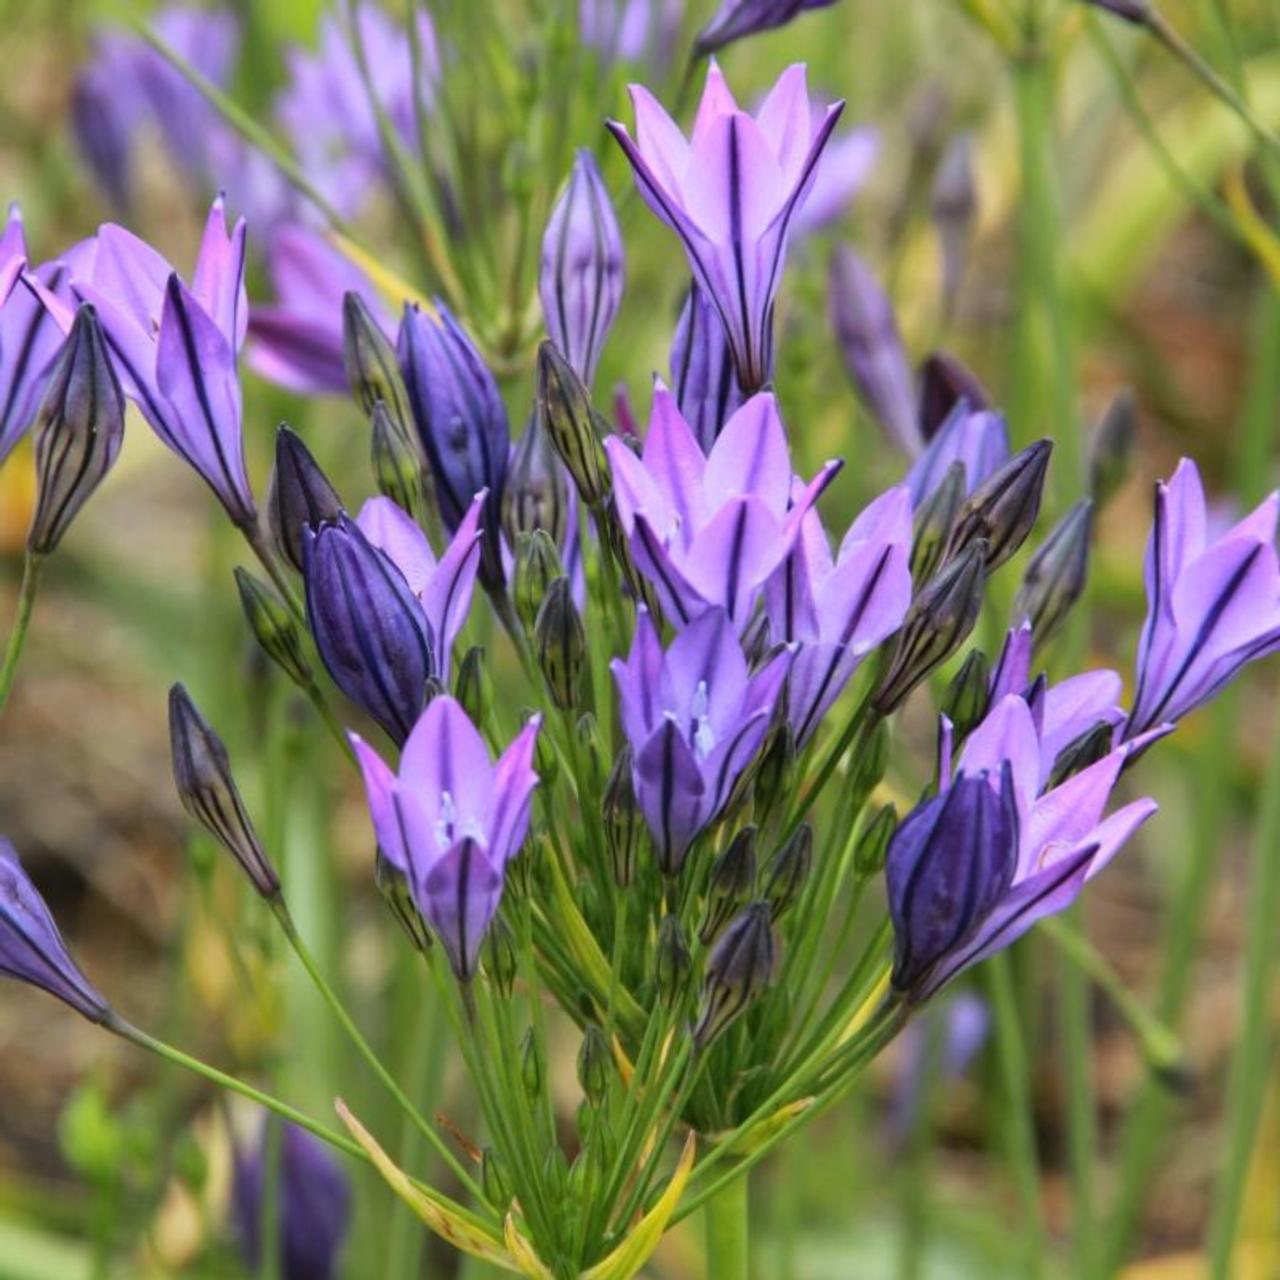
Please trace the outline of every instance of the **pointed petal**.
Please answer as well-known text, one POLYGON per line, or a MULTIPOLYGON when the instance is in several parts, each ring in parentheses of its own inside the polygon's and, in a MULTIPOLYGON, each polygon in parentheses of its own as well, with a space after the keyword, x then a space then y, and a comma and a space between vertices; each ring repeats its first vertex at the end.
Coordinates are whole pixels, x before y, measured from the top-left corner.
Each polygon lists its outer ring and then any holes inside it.
POLYGON ((405 744, 400 763, 401 785, 420 798, 434 820, 448 821, 449 803, 442 799, 446 794, 451 798, 455 829, 464 835, 471 823, 474 829, 483 832, 493 793, 493 768, 484 741, 456 700, 442 693, 432 700, 418 720, 405 744))
POLYGON ((738 626, 746 625, 760 588, 781 563, 788 549, 787 539, 773 515, 759 499, 749 496, 732 500, 724 505, 713 519, 699 532, 685 557, 677 564, 684 578, 702 599, 725 608, 738 626))
POLYGON ((243 345, 248 323, 248 306, 244 283, 246 236, 246 225, 242 217, 229 236, 227 230, 224 197, 220 194, 211 206, 192 279, 191 291, 235 351, 243 345))
POLYGON ((812 114, 807 87, 805 64, 794 64, 786 69, 770 91, 755 117, 763 136, 778 161, 785 182, 792 184, 798 180, 811 142, 812 114))
POLYGON ((372 544, 385 553, 402 573, 415 595, 421 595, 435 568, 435 559, 425 535, 416 522, 390 498, 378 496, 365 500, 356 519, 356 523, 372 544))
POLYGON ((635 756, 634 779, 637 801, 649 827, 660 869, 669 874, 678 870, 689 844, 704 824, 704 803, 705 785, 699 763, 674 720, 667 716, 635 756))
POLYGON ((792 482, 792 470, 785 433, 775 397, 770 393, 758 393, 746 401, 726 422, 706 461, 705 487, 708 507, 714 512, 731 498, 755 494, 781 522, 787 512, 792 482))
POLYGON ((748 669, 732 622, 723 609, 710 609, 678 634, 664 656, 658 694, 661 710, 675 716, 686 736, 693 736, 692 720, 698 716, 705 716, 717 741, 729 732, 738 718, 748 678, 748 669))
POLYGON ((531 798, 539 780, 533 764, 537 737, 541 726, 541 716, 534 715, 499 758, 493 769, 493 805, 489 827, 489 854, 497 865, 504 866, 519 850, 527 833, 531 798))
MULTIPOLYGON (((655 384, 652 408, 643 453, 643 465, 665 496, 667 507, 679 518, 681 541, 686 544, 717 504, 704 498, 704 476, 708 473, 709 464, 673 396, 660 381, 655 384)), ((652 512, 651 519, 658 520, 659 512, 652 512)))
POLYGON ((638 609, 631 649, 626 660, 614 659, 610 665, 618 692, 623 727, 628 739, 637 752, 657 726, 661 713, 659 688, 662 675, 663 655, 659 638, 647 609, 642 606, 638 609))
POLYGON ((504 881, 501 868, 495 865, 483 845, 473 838, 464 838, 450 848, 425 873, 418 885, 416 896, 424 917, 437 934, 449 955, 452 968, 461 981, 475 974, 481 945, 499 905, 504 881))
POLYGON ((682 132, 660 104, 648 90, 638 85, 631 85, 629 89, 636 120, 635 144, 647 165, 662 187, 676 199, 677 203, 681 203, 681 180, 688 167, 690 152, 689 144, 682 132))
POLYGON ((395 775, 376 750, 355 733, 349 733, 348 737, 361 771, 370 815, 380 849, 390 862, 407 877, 410 873, 411 857, 407 827, 401 822, 396 805, 397 781, 395 775))
POLYGON ((466 620, 472 596, 474 583, 481 557, 481 518, 486 508, 487 489, 476 495, 440 559, 431 572, 419 594, 438 646, 438 664, 443 675, 447 675, 453 643, 466 620))
POLYGON ((1019 814, 1024 822, 1031 811, 1040 786, 1040 745, 1031 711, 1024 699, 1016 695, 1008 695, 999 701, 966 740, 957 765, 958 770, 970 776, 986 770, 993 779, 999 777, 1005 760, 1010 764, 1019 814))

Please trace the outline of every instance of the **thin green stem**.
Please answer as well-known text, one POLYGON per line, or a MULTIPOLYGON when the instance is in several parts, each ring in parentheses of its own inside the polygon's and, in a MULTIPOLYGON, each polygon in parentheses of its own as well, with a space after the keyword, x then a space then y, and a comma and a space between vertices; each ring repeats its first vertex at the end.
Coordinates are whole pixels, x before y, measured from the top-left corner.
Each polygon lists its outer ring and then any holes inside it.
POLYGON ((244 538, 279 592, 285 603, 298 621, 305 623, 305 615, 302 604, 291 582, 285 573, 276 554, 257 523, 254 522, 240 527, 244 538))
POLYGON ((32 614, 44 559, 41 554, 28 550, 25 555, 15 618, 11 631, 0 672, 0 713, 4 709, 11 691, 22 654, 32 614))
MULTIPOLYGON (((1094 1192, 1099 1142, 1090 1048, 1090 989, 1087 977, 1080 967, 1065 956, 1059 970, 1059 1021, 1067 1095, 1067 1133, 1074 1211, 1074 1245, 1078 1275, 1089 1275, 1096 1234, 1096 1203, 1094 1192)), ((1078 902, 1070 908, 1068 917, 1078 924, 1082 917, 1078 902)))
POLYGON ((703 1210, 705 1230, 707 1280, 749 1280, 749 1179, 745 1175, 730 1182, 707 1202, 703 1210))

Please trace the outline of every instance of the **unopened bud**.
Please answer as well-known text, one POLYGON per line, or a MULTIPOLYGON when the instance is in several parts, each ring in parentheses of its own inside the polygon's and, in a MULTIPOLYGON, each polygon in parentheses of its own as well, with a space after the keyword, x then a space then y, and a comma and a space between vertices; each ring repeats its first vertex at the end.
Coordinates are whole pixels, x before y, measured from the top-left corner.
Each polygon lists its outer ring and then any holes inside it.
POLYGON ((858 808, 883 778, 888 766, 890 750, 890 734, 888 724, 882 719, 877 718, 873 729, 865 735, 859 748, 853 757, 848 776, 848 786, 856 802, 854 808, 858 808))
MULTIPOLYGON (((552 735, 545 733, 539 733, 535 742, 534 767, 544 787, 552 786, 559 772, 559 758, 552 742, 552 735)), ((521 714, 522 723, 538 713, 535 708, 524 708, 521 714)))
POLYGON ((883 717, 899 707, 911 691, 960 646, 975 625, 981 609, 986 577, 987 543, 979 538, 952 560, 926 585, 909 607, 900 631, 892 662, 873 699, 873 707, 883 717))
POLYGON ((1045 790, 1051 790, 1105 757, 1112 751, 1115 739, 1115 726, 1108 721, 1100 721, 1073 740, 1059 752, 1055 760, 1045 790))
POLYGON ((573 480, 583 501, 592 509, 601 509, 611 492, 612 480, 608 460, 601 442, 598 416, 592 408, 588 391, 582 381, 550 342, 542 342, 538 354, 538 404, 551 441, 573 480))
POLYGON ((515 449, 505 479, 502 503, 502 524, 508 538, 514 546, 521 536, 543 529, 557 547, 564 545, 570 516, 567 476, 546 431, 542 413, 536 405, 525 431, 515 449))
POLYGON ((613 1070, 613 1063, 609 1045, 601 1028, 594 1023, 588 1023, 577 1059, 577 1071, 579 1084, 588 1103, 597 1108, 604 1102, 613 1070))
POLYGON ((401 431, 384 402, 378 401, 374 406, 371 417, 371 459, 373 473, 379 492, 394 502, 420 524, 426 524, 433 516, 433 498, 428 477, 414 439, 401 431))
POLYGON ((564 569, 555 543, 546 531, 542 529, 519 535, 515 541, 516 556, 512 591, 516 612, 527 632, 532 633, 538 613, 552 582, 564 577, 564 569))
POLYGON ((994 571, 1017 551, 1031 530, 1039 511, 1052 445, 1050 440, 1043 438, 1017 453, 972 492, 956 518, 947 552, 950 558, 958 554, 979 538, 987 544, 987 572, 994 571))
POLYGON ((378 402, 382 403, 402 438, 409 439, 413 428, 413 420, 395 349, 362 297, 353 291, 347 291, 343 298, 343 363, 353 396, 366 415, 372 415, 378 402))
POLYGON ((605 835, 615 882, 619 888, 628 888, 634 877, 640 844, 643 838, 645 824, 636 799, 632 774, 633 756, 631 745, 625 744, 617 755, 604 790, 602 808, 605 835))
POLYGON ((1083 593, 1087 581, 1092 524, 1093 503, 1086 498, 1075 504, 1051 532, 1029 562, 1013 606, 1014 624, 1030 620, 1036 643, 1043 644, 1054 632, 1083 593))
POLYGON ((493 687, 485 661, 485 650, 480 646, 472 646, 464 655, 455 678, 455 697, 474 725, 482 726, 486 723, 493 704, 493 687))
POLYGON ((990 408, 990 396, 980 379, 961 361, 949 352, 939 350, 929 355, 920 368, 919 420, 921 433, 926 443, 931 441, 959 404, 963 401, 971 412, 990 408))
POLYGON ((305 689, 312 685, 314 676, 302 648, 301 632, 295 617, 273 588, 242 567, 236 567, 234 574, 244 614, 259 646, 298 686, 305 689))
POLYGON ((484 970, 497 995, 503 999, 511 996, 517 971, 517 960, 515 940, 510 928, 499 914, 492 920, 483 944, 483 956, 484 970))
POLYGON ((940 482, 919 505, 914 515, 914 534, 910 566, 913 581, 918 589, 928 583, 941 564, 966 493, 966 470, 963 462, 957 460, 950 465, 940 482))
POLYGON ((755 812, 758 820, 762 822, 775 811, 779 802, 787 793, 794 770, 797 754, 794 730, 788 722, 781 720, 773 725, 761 749, 754 782, 755 812))
POLYGON ((1091 493, 1099 509, 1105 506, 1124 483, 1130 473, 1137 430, 1137 403, 1132 389, 1124 388, 1111 401, 1092 431, 1089 447, 1089 468, 1091 493))
POLYGON ((884 866, 888 847, 898 823, 897 811, 892 804, 884 804, 861 833, 854 851, 853 863, 855 875, 862 879, 867 879, 877 874, 884 866))
POLYGON ((275 540, 289 563, 301 572, 303 565, 304 531, 314 529, 324 522, 337 520, 343 511, 341 500, 300 437, 286 425, 281 424, 277 431, 275 463, 268 501, 269 520, 275 540))
POLYGON ((811 872, 813 851, 813 831, 811 825, 805 821, 773 855, 764 872, 763 895, 771 907, 772 918, 775 922, 782 917, 799 896, 811 872))
POLYGON ((586 663, 586 639, 582 621, 572 597, 572 587, 567 577, 561 577, 551 583, 536 618, 534 629, 534 648, 546 686, 554 704, 562 710, 571 709, 576 703, 586 663))
POLYGON ((491 1147, 485 1147, 481 1155, 481 1187, 485 1197, 492 1207, 502 1215, 506 1215, 514 1198, 514 1193, 509 1172, 501 1156, 491 1147))
POLYGON ((674 1006, 683 997, 692 967, 692 956, 683 924, 676 915, 664 915, 659 925, 655 958, 655 986, 660 1000, 668 1007, 674 1006))
POLYGON ((990 701, 990 663, 984 651, 974 648, 969 654, 949 685, 942 703, 942 710, 952 724, 956 738, 963 739, 985 717, 990 701))
POLYGON ((544 1076, 543 1060, 534 1031, 530 1027, 523 1039, 521 1049, 521 1080, 527 1096, 531 1102, 540 1097, 544 1076))
POLYGON ((740 907, 753 896, 756 877, 756 849, 757 830, 756 826, 747 826, 736 833, 730 843, 712 865, 707 889, 705 915, 699 932, 699 939, 705 944, 712 942, 740 907))
MULTIPOLYGON (((123 438, 125 399, 93 307, 85 303, 77 311, 73 324, 51 369, 35 424, 36 505, 27 541, 29 551, 40 556, 54 551, 73 519, 114 465, 123 438)), ((20 361, 25 353, 14 350, 13 361, 20 361)))
POLYGON ((1151 14, 1150 0, 1084 0, 1096 8, 1101 9, 1135 25, 1144 25, 1149 21, 1151 14))
POLYGON ((173 685, 169 697, 169 724, 173 774, 177 791, 184 808, 237 860, 259 894, 270 899, 278 896, 281 884, 259 841, 258 836, 242 802, 223 741, 206 722, 181 683, 173 685))
POLYGON ((772 910, 767 900, 751 904, 732 921, 708 956, 698 1017, 693 1030, 695 1049, 704 1050, 767 988, 774 976, 776 951, 771 922, 772 910))
POLYGON ((433 940, 418 908, 406 875, 388 859, 379 848, 375 858, 375 884, 391 912, 416 950, 424 954, 429 951, 433 940))

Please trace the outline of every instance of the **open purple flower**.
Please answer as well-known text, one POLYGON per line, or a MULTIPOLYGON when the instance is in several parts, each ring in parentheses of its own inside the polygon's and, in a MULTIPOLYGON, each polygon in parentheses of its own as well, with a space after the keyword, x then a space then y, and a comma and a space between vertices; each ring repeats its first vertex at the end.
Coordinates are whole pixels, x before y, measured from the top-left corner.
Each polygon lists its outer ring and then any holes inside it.
POLYGON ((650 829, 660 869, 669 876, 678 873, 692 840, 722 812, 742 774, 761 745, 790 662, 790 651, 781 650, 752 676, 729 615, 721 608, 709 609, 682 631, 665 653, 648 612, 640 608, 630 655, 610 664, 619 694, 623 727, 634 753, 633 778, 634 793, 650 829))
POLYGON ((786 712, 799 746, 805 744, 864 658, 899 627, 913 596, 909 561, 912 538, 912 512, 909 492, 901 485, 880 496, 863 511, 848 530, 834 559, 819 517, 812 509, 805 516, 793 548, 766 584, 765 597, 771 640, 795 644, 795 652, 788 678, 786 712))
POLYGON ((0 973, 38 987, 60 999, 92 1022, 103 1022, 111 1012, 107 1002, 87 980, 67 950, 46 903, 25 872, 11 843, 0 836, 0 973))
POLYGON ((953 462, 960 461, 965 467, 966 492, 971 493, 1006 462, 1010 455, 1008 428, 1003 415, 989 410, 973 411, 962 401, 952 411, 911 467, 905 479, 917 506, 929 496, 943 479, 953 462))
POLYGON ((719 311, 744 391, 758 391, 771 377, 773 308, 792 219, 807 195, 820 156, 844 104, 834 103, 816 118, 808 97, 804 66, 796 65, 785 71, 754 117, 739 109, 717 65, 711 63, 691 139, 686 139, 654 97, 640 85, 630 86, 637 121, 635 138, 617 121, 608 125, 632 164, 639 189, 652 210, 675 231, 684 246, 693 275, 719 311))
POLYGON ((1217 538, 1210 540, 1203 486, 1195 464, 1184 458, 1168 483, 1157 484, 1154 521, 1146 558, 1148 612, 1139 643, 1137 690, 1126 734, 1133 738, 1159 723, 1177 721, 1221 689, 1248 663, 1280 648, 1280 570, 1275 543, 1280 494, 1273 492, 1252 513, 1217 538))
POLYGON ((839 463, 830 463, 792 500, 793 476, 784 430, 772 394, 758 393, 735 411, 706 457, 669 391, 658 383, 642 457, 638 459, 620 437, 604 441, 612 469, 617 510, 638 568, 652 581, 670 618, 682 626, 710 607, 723 607, 737 626, 745 626, 760 589, 788 553, 804 516, 838 469, 839 463))
POLYGON ((519 850, 527 832, 532 793, 538 781, 532 760, 541 719, 533 717, 494 764, 481 736, 454 698, 443 694, 432 701, 409 735, 396 773, 356 734, 351 739, 362 770, 371 815, 381 852, 406 880, 420 912, 446 949, 455 974, 464 982, 474 974, 481 944, 499 905, 507 865, 519 850))

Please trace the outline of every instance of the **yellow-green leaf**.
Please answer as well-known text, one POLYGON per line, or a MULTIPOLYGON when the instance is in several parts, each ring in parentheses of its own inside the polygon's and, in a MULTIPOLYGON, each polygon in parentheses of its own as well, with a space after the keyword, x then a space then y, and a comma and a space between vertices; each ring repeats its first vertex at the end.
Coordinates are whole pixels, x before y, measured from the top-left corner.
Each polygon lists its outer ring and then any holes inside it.
POLYGON ((387 268, 376 258, 340 232, 331 230, 326 233, 329 240, 340 253, 367 275, 394 313, 398 312, 406 301, 414 302, 435 319, 439 318, 437 311, 430 299, 387 268))
POLYGON ((532 1245, 518 1230, 513 1215, 508 1214, 504 1223, 504 1236, 507 1248, 519 1271, 530 1280, 555 1280, 554 1274, 543 1264, 532 1245))

